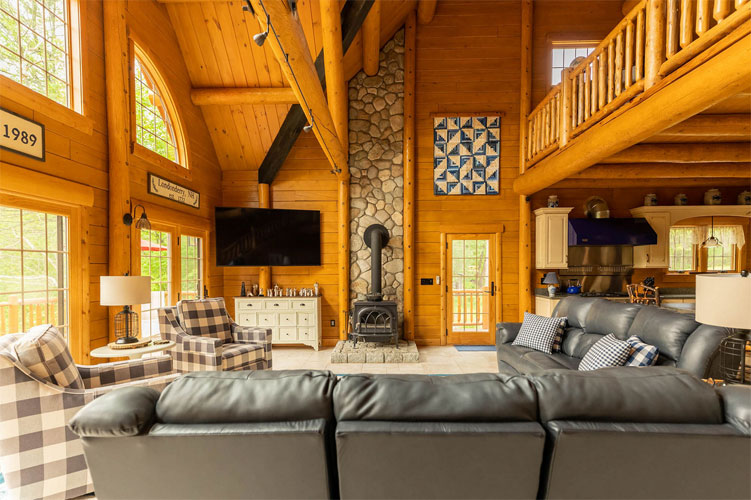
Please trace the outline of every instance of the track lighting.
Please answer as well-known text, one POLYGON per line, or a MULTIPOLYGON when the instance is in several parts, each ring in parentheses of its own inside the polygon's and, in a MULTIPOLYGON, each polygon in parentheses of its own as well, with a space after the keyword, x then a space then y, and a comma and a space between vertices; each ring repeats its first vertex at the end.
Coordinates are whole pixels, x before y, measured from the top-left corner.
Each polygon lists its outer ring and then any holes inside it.
POLYGON ((303 127, 303 131, 307 133, 308 132, 313 128, 313 124, 311 123, 303 127))
POLYGON ((269 14, 268 16, 267 14, 267 27, 265 31, 261 33, 259 33, 253 36, 253 39, 256 44, 260 47, 264 44, 269 34, 270 18, 269 14))

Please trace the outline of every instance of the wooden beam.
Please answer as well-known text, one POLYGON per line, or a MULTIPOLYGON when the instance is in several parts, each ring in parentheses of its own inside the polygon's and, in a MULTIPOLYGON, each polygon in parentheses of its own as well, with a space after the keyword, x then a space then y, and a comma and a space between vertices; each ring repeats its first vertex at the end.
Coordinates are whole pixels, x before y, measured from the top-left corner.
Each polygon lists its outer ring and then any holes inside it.
POLYGON ((689 178, 667 179, 575 179, 571 178, 559 182, 550 186, 550 189, 579 189, 596 188, 609 189, 628 188, 657 188, 661 187, 668 188, 715 187, 736 187, 734 186, 748 187, 751 183, 750 179, 727 178, 689 178))
MULTIPOLYGON (((271 287, 271 266, 261 266, 259 269, 259 286, 263 291, 264 295, 268 296, 269 290, 271 287)), ((270 193, 270 185, 259 183, 258 186, 258 192, 259 208, 271 208, 270 193)))
POLYGON ((258 0, 250 0, 256 14, 258 23, 261 29, 270 33, 266 40, 280 64, 281 70, 302 106, 309 123, 333 170, 340 174, 348 169, 347 156, 337 135, 335 123, 328 108, 326 98, 301 26, 296 16, 282 0, 272 0, 265 2, 258 0))
POLYGON ((693 138, 699 140, 703 138, 710 140, 720 138, 726 141, 751 141, 751 119, 748 115, 736 114, 720 115, 700 114, 692 117, 651 137, 643 142, 654 143, 679 141, 693 138))
POLYGON ((751 35, 746 31, 742 38, 729 41, 730 45, 719 53, 720 47, 708 50, 707 56, 700 56, 662 80, 648 91, 634 99, 631 104, 595 125, 568 143, 567 147, 547 157, 514 181, 514 190, 520 194, 532 194, 581 171, 588 167, 696 114, 729 96, 746 89, 751 78, 751 35))
MULTIPOLYGON (((306 117, 299 105, 292 105, 258 171, 258 179, 260 183, 271 184, 278 173, 306 123, 306 117)), ((342 44, 344 53, 349 48, 363 23, 372 5, 373 0, 347 0, 341 12, 342 44)), ((322 50, 317 57, 315 65, 321 83, 325 83, 323 56, 322 50)))
POLYGON ((675 164, 644 163, 595 165, 571 177, 573 179, 655 179, 665 178, 669 179, 682 178, 746 178, 751 179, 751 163, 747 162, 737 163, 709 163, 675 164))
POLYGON ((641 0, 625 0, 622 2, 621 11, 624 17, 625 16, 636 6, 636 5, 640 3, 641 0))
MULTIPOLYGON (((531 284, 532 266, 531 219, 531 204, 526 195, 519 195, 519 232, 518 299, 519 305, 518 309, 519 319, 523 319, 524 312, 532 312, 532 288, 531 284)), ((533 7, 532 0, 521 0, 521 71, 520 104, 520 123, 525 124, 531 107, 532 35, 533 15, 533 7)), ((525 156, 527 136, 527 127, 523 125, 520 129, 520 152, 519 157, 520 173, 523 174, 525 170, 525 156)))
POLYGON ((404 211, 403 216, 404 236, 403 240, 404 254, 404 329, 405 338, 409 340, 414 339, 415 331, 414 321, 415 317, 415 252, 415 168, 416 162, 415 147, 416 135, 415 108, 416 60, 416 15, 414 11, 409 14, 405 23, 404 82, 404 139, 403 146, 404 178, 404 211))
POLYGON ((429 24, 432 20, 434 16, 437 5, 437 0, 419 0, 417 7, 417 19, 420 24, 429 24))
POLYGON ((374 0, 373 5, 363 25, 362 30, 363 60, 363 71, 370 76, 377 74, 379 67, 380 45, 380 32, 381 8, 382 0, 374 0))
POLYGON ((676 144, 638 144, 617 153, 599 161, 604 164, 617 163, 708 163, 747 162, 751 161, 751 143, 710 143, 690 144, 686 143, 676 144))
POLYGON ((276 104, 298 104, 297 98, 291 88, 287 87, 281 88, 196 88, 191 90, 191 99, 193 103, 198 106, 225 105, 237 105, 248 104, 253 105, 276 104))

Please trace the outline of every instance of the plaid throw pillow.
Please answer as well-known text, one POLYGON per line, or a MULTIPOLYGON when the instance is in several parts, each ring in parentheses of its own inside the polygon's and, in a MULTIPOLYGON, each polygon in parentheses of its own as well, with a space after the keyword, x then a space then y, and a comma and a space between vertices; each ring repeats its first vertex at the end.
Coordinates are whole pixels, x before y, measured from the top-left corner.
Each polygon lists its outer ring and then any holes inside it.
POLYGON ((53 325, 41 325, 32 328, 17 340, 13 346, 16 358, 33 374, 39 378, 65 388, 78 389, 84 389, 83 381, 70 353, 65 339, 53 325))
POLYGON ((566 319, 558 317, 552 318, 532 314, 525 312, 523 322, 518 335, 511 345, 528 347, 546 353, 551 354, 556 337, 559 333, 559 326, 565 323, 566 319))
POLYGON ((566 326, 567 326, 567 317, 562 317, 555 336, 552 348, 552 353, 558 353, 562 352, 562 344, 566 326))
POLYGON ((625 341, 630 345, 631 349, 630 354, 624 366, 633 366, 637 367, 652 366, 656 363, 659 356, 659 352, 656 346, 650 345, 643 342, 641 340, 638 336, 632 335, 625 341))
POLYGON ((214 338, 218 338, 224 343, 232 343, 230 319, 226 311, 224 298, 213 298, 211 299, 185 300, 178 303, 178 308, 179 321, 187 333, 191 335, 214 338))
POLYGON ((596 342, 587 352, 579 365, 578 370, 583 371, 588 371, 608 367, 619 366, 623 366, 629 356, 631 348, 628 342, 619 340, 612 334, 608 334, 596 342))

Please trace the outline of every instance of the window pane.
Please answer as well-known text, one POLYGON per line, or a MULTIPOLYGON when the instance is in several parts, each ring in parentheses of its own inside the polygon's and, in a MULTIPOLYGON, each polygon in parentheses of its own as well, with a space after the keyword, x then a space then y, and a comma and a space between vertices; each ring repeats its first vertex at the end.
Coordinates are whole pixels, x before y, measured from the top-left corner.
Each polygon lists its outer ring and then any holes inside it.
POLYGON ((171 233, 152 230, 141 230, 141 275, 151 276, 151 299, 149 303, 141 305, 141 336, 144 338, 159 334, 158 315, 157 309, 170 305, 172 272, 171 267, 171 233))
POLYGON ((0 249, 21 249, 21 210, 14 208, 0 206, 0 249))

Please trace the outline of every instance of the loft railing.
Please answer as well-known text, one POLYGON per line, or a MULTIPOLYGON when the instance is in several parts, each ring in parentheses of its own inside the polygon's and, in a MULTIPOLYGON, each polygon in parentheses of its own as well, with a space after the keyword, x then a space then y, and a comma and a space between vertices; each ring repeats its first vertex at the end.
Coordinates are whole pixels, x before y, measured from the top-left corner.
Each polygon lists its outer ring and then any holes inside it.
POLYGON ((632 9, 591 53, 575 67, 563 69, 561 80, 531 112, 523 125, 525 133, 525 168, 532 166, 560 148, 617 109, 627 105, 637 96, 710 47, 751 18, 751 0, 643 0, 632 9))

